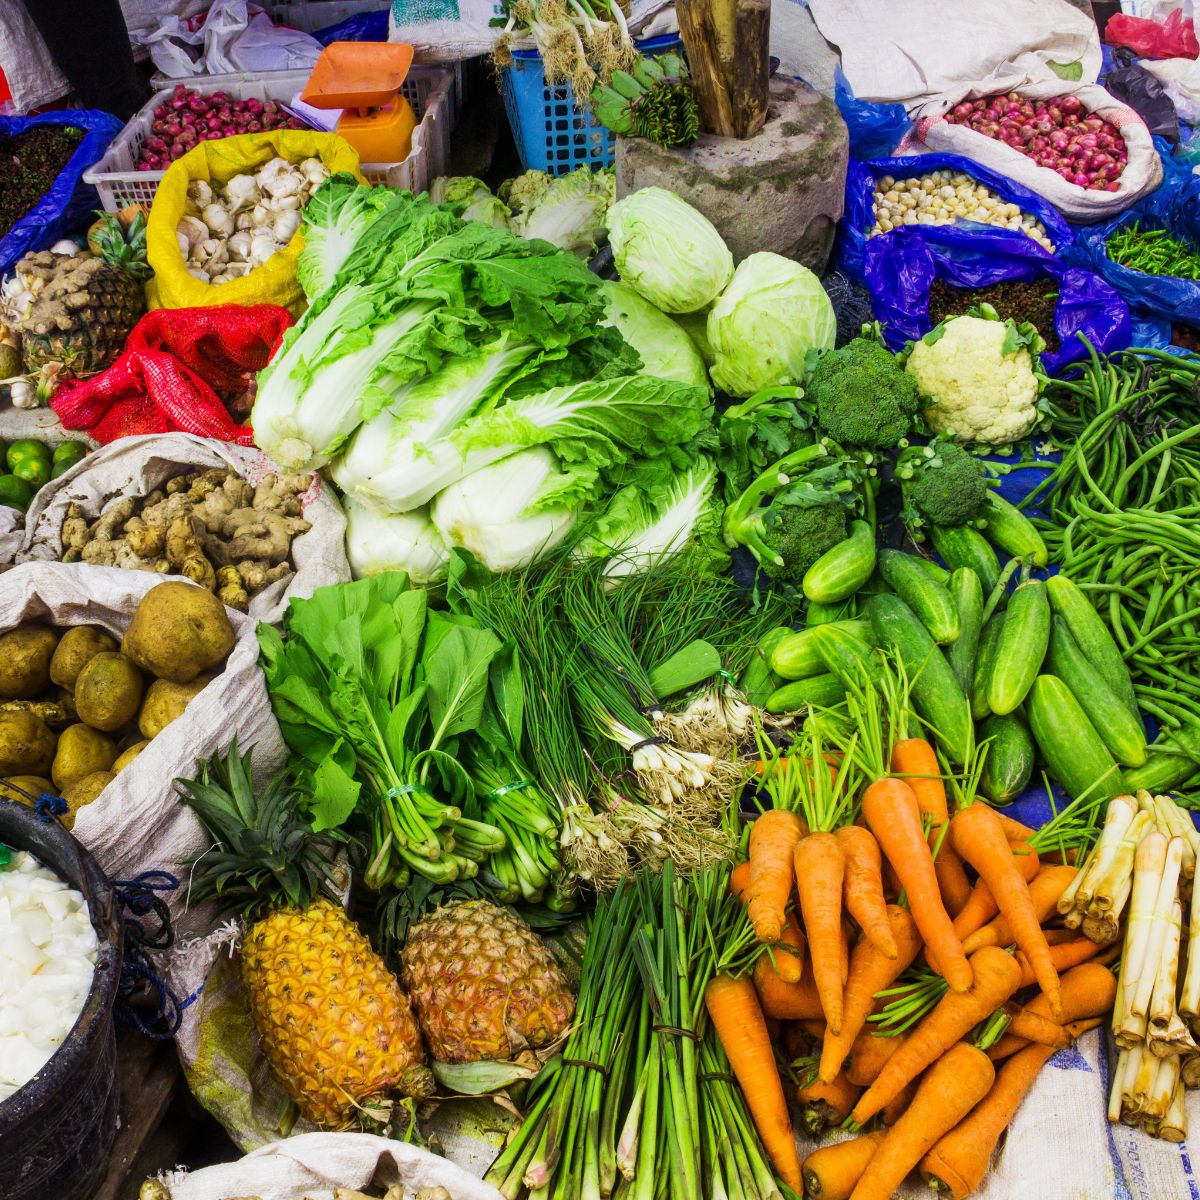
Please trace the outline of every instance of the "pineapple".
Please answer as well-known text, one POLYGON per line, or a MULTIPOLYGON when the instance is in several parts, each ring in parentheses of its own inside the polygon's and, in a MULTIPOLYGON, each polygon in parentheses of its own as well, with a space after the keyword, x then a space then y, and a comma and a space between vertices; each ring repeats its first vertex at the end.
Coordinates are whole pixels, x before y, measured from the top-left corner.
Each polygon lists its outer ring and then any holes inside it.
POLYGON ((274 779, 260 798, 254 796, 249 755, 238 756, 235 744, 227 759, 212 758, 194 781, 178 780, 187 800, 220 846, 196 859, 192 897, 218 899, 226 909, 238 911, 247 921, 241 945, 243 981, 262 1049, 280 1081, 306 1118, 325 1128, 340 1129, 352 1124, 357 1112, 394 1090, 413 1096, 431 1093, 433 1078, 424 1064, 420 1031, 401 986, 339 904, 319 894, 330 889, 331 868, 298 808, 298 794, 285 775, 274 779))
POLYGON ((134 204, 115 214, 99 212, 97 221, 88 229, 87 247, 93 254, 122 269, 141 282, 147 280, 153 273, 147 261, 147 224, 145 208, 134 204))
POLYGON ((484 900, 471 900, 440 908, 411 927, 402 955, 403 981, 413 1000, 433 1058, 452 1063, 511 1059, 525 1049, 546 1047, 564 1034, 574 1012, 574 999, 563 973, 544 944, 526 924, 502 908, 484 900))

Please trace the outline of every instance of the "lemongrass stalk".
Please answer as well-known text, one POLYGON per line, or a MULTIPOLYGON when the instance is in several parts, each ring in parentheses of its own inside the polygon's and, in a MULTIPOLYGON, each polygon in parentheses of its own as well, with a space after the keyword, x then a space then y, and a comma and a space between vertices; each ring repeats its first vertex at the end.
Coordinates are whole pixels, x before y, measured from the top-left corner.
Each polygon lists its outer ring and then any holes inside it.
POLYGON ((1088 901, 1095 904, 1099 912, 1111 912, 1115 907, 1117 896, 1121 893, 1124 880, 1132 875, 1138 846, 1145 835, 1155 829, 1154 815, 1149 812, 1139 812, 1129 824, 1114 854, 1102 875, 1097 878, 1094 892, 1088 901))
POLYGON ((1194 1053, 1184 1057, 1181 1062, 1181 1078, 1186 1088, 1195 1088, 1200 1087, 1200 1053, 1194 1053))
POLYGON ((1121 975, 1126 993, 1123 1006, 1126 1014, 1133 1014, 1139 976, 1146 972, 1146 962, 1152 962, 1148 952, 1153 930, 1154 904, 1158 894, 1165 862, 1167 840, 1154 829, 1142 838, 1136 850, 1128 929, 1126 934, 1121 975))
POLYGON ((1126 1082, 1126 1090, 1123 1102, 1122 1120, 1131 1123, 1136 1123, 1144 1118, 1161 1060, 1154 1058, 1143 1043, 1131 1051, 1131 1070, 1126 1082))
POLYGON ((1144 1119, 1150 1119, 1161 1122, 1167 1115, 1175 1091, 1180 1080, 1178 1055, 1156 1059, 1148 1055, 1150 1061, 1157 1063, 1143 1113, 1144 1119))
POLYGON ((1191 895, 1186 968, 1178 1007, 1181 1015, 1194 1024, 1200 1019, 1200 887, 1194 887, 1191 895))
POLYGON ((1061 896, 1057 905, 1059 913, 1065 915, 1075 907, 1086 907, 1094 891, 1093 881, 1100 877, 1109 859, 1115 852, 1125 831, 1137 812, 1136 803, 1131 796, 1117 796, 1110 802, 1100 836, 1090 852, 1079 873, 1061 896))
POLYGON ((1113 1070, 1107 1113, 1109 1122, 1114 1125, 1120 1122, 1124 1106, 1125 1084, 1130 1068, 1130 1063, 1133 1051, 1126 1049, 1121 1049, 1118 1054, 1115 1066, 1113 1070))
POLYGON ((1148 1040, 1152 1052, 1158 1056, 1190 1054, 1200 1050, 1176 1009, 1176 992, 1181 934, 1181 905, 1176 899, 1172 905, 1148 1016, 1148 1040))
POLYGON ((1181 1077, 1176 1083, 1167 1111, 1159 1126, 1159 1137, 1171 1143, 1183 1143, 1187 1138, 1187 1121, 1184 1084, 1181 1077))
POLYGON ((1181 867, 1181 879, 1189 882, 1194 878, 1197 860, 1197 852, 1200 848, 1200 831, 1196 830, 1190 818, 1167 796, 1154 797, 1154 802, 1159 818, 1160 825, 1168 835, 1180 837, 1184 842, 1184 846, 1181 867))
MULTIPOLYGON (((1138 967, 1139 972, 1129 1007, 1130 1013, 1137 1016, 1148 1016, 1151 995, 1154 987, 1156 971, 1161 961, 1162 946, 1168 935, 1172 906, 1176 901, 1183 843, 1181 839, 1172 837, 1167 843, 1147 931, 1148 935, 1138 967)), ((1162 835, 1156 832, 1149 836, 1161 839, 1162 835)), ((1150 857, 1157 857, 1157 851, 1153 851, 1150 857)), ((1137 932, 1131 925, 1131 933, 1137 932)))

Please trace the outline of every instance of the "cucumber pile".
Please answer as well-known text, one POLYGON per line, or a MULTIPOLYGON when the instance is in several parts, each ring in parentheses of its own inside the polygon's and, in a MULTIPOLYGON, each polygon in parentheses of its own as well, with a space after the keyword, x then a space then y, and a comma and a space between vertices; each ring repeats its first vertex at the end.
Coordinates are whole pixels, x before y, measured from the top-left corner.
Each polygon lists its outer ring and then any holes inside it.
POLYGON ((910 703, 953 766, 964 766, 980 743, 989 743, 979 789, 993 804, 1008 805, 1028 787, 1038 764, 1072 796, 1102 801, 1139 787, 1171 786, 1170 771, 1191 770, 1191 763, 1179 754, 1150 752, 1129 674, 1113 638, 1082 591, 1063 574, 1044 580, 1029 577, 1029 562, 1012 559, 1003 570, 987 543, 979 537, 957 539, 952 572, 920 556, 887 549, 878 551, 878 568, 864 587, 832 604, 810 604, 806 627, 798 632, 774 630, 764 641, 753 685, 771 713, 791 712, 805 705, 833 705, 866 672, 878 671, 877 647, 896 655, 911 683, 910 703), (986 546, 991 558, 979 554, 979 543, 986 546))

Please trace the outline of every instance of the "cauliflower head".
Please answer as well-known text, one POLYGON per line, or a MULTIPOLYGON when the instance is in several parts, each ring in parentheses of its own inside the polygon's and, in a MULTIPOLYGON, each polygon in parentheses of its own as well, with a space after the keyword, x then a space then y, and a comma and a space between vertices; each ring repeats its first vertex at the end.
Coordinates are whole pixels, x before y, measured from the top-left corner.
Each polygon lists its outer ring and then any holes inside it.
POLYGON ((1031 354, 1009 323, 969 316, 951 318, 913 346, 905 368, 915 379, 924 402, 923 415, 932 432, 950 435, 957 442, 999 446, 1010 444, 1027 435, 1042 417, 1037 406, 1039 384, 1031 354))

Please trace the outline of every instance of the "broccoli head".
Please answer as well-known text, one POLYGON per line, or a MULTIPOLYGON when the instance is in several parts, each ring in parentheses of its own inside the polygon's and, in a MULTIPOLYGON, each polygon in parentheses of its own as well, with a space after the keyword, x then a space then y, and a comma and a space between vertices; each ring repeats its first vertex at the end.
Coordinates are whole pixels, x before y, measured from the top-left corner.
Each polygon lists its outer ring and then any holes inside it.
POLYGON ((901 482, 907 506, 915 507, 920 517, 937 526, 958 526, 977 520, 983 513, 988 493, 987 474, 982 464, 966 450, 950 442, 936 441, 927 446, 905 451, 897 462, 896 473, 901 482))
POLYGON ((763 472, 724 510, 723 539, 732 548, 742 544, 750 550, 766 574, 774 579, 797 582, 819 557, 847 536, 848 514, 856 503, 863 474, 861 465, 848 458, 831 458, 830 444, 821 442, 792 451, 763 472))
POLYGON ((880 342, 869 336, 859 336, 838 350, 825 354, 818 362, 807 384, 805 397, 816 406, 818 423, 833 439, 847 445, 883 449, 895 448, 910 432, 922 401, 914 379, 907 374, 902 363, 880 342))

